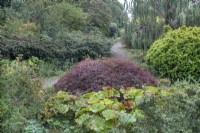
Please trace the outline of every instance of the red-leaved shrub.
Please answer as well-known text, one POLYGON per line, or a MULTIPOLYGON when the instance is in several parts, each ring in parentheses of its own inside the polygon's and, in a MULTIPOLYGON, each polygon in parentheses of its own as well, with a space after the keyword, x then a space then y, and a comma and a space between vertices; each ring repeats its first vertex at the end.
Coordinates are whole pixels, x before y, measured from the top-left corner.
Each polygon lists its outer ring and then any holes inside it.
POLYGON ((83 61, 77 64, 74 69, 73 69, 64 75, 54 86, 55 88, 59 90, 63 90, 69 92, 73 94, 82 93, 84 93, 101 90, 103 86, 109 86, 118 89, 122 87, 132 87, 141 88, 143 84, 144 85, 153 86, 157 86, 158 84, 156 79, 149 73, 145 71, 133 63, 129 61, 110 58, 106 58, 108 59, 98 60, 89 60, 83 61))

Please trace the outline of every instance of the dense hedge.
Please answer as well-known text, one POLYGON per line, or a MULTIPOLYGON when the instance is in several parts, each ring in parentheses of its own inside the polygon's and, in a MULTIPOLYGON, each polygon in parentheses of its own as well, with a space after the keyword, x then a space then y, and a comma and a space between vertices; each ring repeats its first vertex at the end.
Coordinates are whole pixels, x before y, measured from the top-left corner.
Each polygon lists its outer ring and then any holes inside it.
POLYGON ((88 57, 95 59, 100 57, 107 56, 110 54, 110 46, 111 48, 110 41, 109 42, 108 39, 92 35, 83 35, 85 34, 78 32, 74 32, 76 33, 61 33, 63 34, 57 36, 55 40, 52 41, 52 38, 50 38, 46 35, 30 36, 26 36, 22 38, 16 37, 5 38, 1 39, 3 43, 2 47, 2 51, 1 51, 3 56, 8 57, 12 59, 16 58, 19 54, 23 54, 24 58, 29 58, 32 56, 38 57, 40 59, 48 61, 54 60, 54 59, 62 61, 68 60, 72 60, 75 62, 82 60, 88 57))
POLYGON ((133 86, 137 88, 141 88, 143 84, 144 85, 148 85, 157 86, 157 80, 147 72, 140 68, 136 65, 129 61, 109 58, 107 59, 97 61, 89 60, 88 60, 81 62, 75 66, 75 68, 70 71, 63 76, 55 85, 55 89, 67 91, 73 93, 84 93, 93 91, 97 91, 101 90, 102 86, 108 86, 113 87, 118 89, 121 87, 131 87, 133 86))
POLYGON ((153 66, 159 76, 164 77, 168 77, 174 80, 187 78, 189 76, 193 77, 193 78, 198 80, 200 76, 200 68, 199 70, 200 62, 200 27, 183 27, 176 30, 168 32, 155 42, 148 52, 146 57, 149 64, 153 66))

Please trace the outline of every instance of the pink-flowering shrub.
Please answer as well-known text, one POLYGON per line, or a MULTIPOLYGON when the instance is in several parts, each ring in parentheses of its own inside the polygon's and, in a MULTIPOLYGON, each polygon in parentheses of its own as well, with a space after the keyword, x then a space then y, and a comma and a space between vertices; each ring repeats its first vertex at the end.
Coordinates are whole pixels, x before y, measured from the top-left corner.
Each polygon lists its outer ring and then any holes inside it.
POLYGON ((129 61, 110 58, 106 58, 108 59, 99 60, 93 61, 95 60, 89 60, 83 61, 77 64, 72 70, 67 73, 54 85, 57 90, 62 90, 67 91, 73 94, 82 93, 84 93, 101 90, 103 86, 107 86, 112 87, 118 89, 122 87, 132 87, 141 88, 143 84, 144 85, 153 86, 157 86, 158 84, 156 79, 149 73, 145 71, 133 63, 129 61))

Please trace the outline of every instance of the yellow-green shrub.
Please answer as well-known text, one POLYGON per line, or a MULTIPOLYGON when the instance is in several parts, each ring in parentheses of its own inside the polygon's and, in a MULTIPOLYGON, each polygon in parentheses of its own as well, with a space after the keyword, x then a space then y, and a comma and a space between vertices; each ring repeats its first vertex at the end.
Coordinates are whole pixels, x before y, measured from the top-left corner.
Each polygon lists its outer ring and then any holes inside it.
POLYGON ((5 34, 8 36, 14 35, 18 37, 19 38, 21 38, 28 35, 33 35, 37 34, 39 30, 36 24, 35 23, 25 22, 21 21, 23 20, 18 19, 12 20, 12 19, 10 20, 2 27, 5 34))
POLYGON ((167 77, 172 79, 173 80, 182 79, 186 78, 190 76, 193 78, 198 80, 200 76, 200 68, 199 70, 200 62, 200 27, 183 27, 176 30, 167 32, 167 33, 160 38, 160 39, 156 41, 147 53, 146 59, 149 64, 153 66, 156 71, 156 73, 162 77, 167 77))

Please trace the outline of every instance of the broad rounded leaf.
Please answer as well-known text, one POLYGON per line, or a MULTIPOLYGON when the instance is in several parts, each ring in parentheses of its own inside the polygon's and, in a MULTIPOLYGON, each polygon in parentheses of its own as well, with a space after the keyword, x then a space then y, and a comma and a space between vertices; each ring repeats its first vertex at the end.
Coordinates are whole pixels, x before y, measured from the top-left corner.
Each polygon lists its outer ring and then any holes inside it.
POLYGON ((107 120, 113 119, 118 117, 118 112, 113 110, 106 110, 102 112, 103 117, 107 120))
POLYGON ((104 129, 105 124, 105 120, 102 118, 98 116, 95 116, 91 117, 91 120, 88 125, 90 129, 94 130, 98 132, 104 129))
POLYGON ((84 114, 82 115, 78 118, 76 119, 76 123, 80 124, 78 125, 83 125, 85 121, 89 119, 91 117, 87 114, 84 114))
POLYGON ((88 109, 94 113, 99 112, 105 108, 105 105, 101 103, 96 103, 98 104, 94 104, 88 107, 88 109))
POLYGON ((136 118, 134 114, 122 113, 120 113, 119 120, 119 121, 125 125, 130 124, 136 122, 137 119, 136 118))
POLYGON ((106 105, 109 105, 113 103, 113 101, 109 99, 104 99, 99 102, 106 105))

